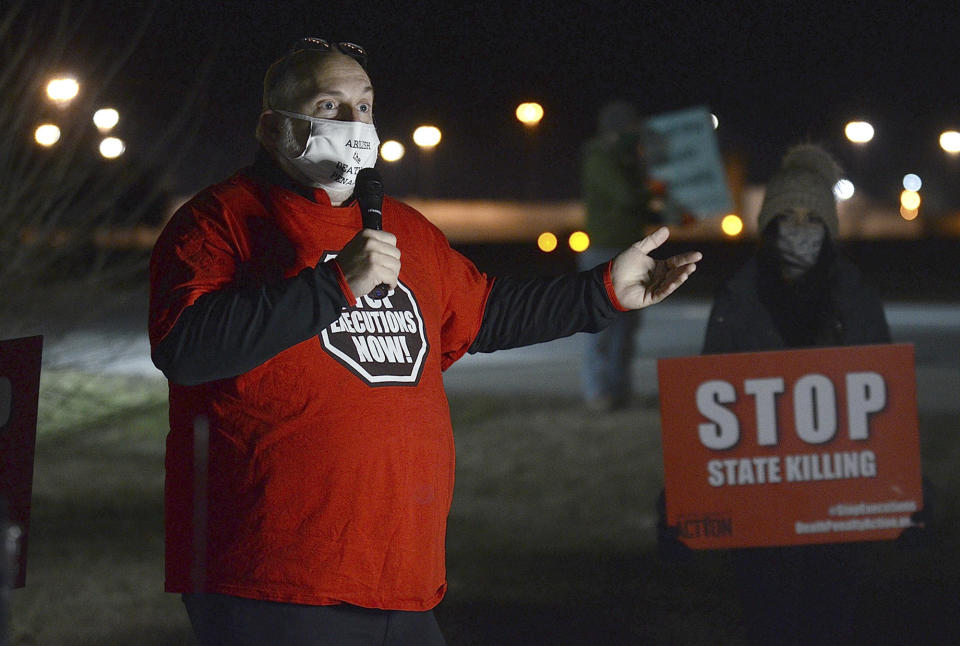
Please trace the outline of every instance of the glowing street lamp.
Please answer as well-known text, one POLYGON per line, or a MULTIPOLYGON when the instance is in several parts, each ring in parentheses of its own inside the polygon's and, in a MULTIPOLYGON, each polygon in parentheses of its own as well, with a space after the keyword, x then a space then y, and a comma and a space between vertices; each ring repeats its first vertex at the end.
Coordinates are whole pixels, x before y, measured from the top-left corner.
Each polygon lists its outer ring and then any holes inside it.
POLYGON ((544 115, 544 111, 541 105, 535 102, 526 102, 518 105, 515 112, 517 119, 526 127, 535 127, 542 119, 544 115))
POLYGON ((540 163, 539 162, 540 156, 537 138, 537 127, 544 115, 544 108, 537 102, 525 102, 518 105, 515 111, 515 116, 523 125, 525 132, 525 163, 526 171, 525 194, 527 199, 534 199, 538 192, 537 188, 540 163))
POLYGON ((102 156, 107 159, 115 159, 122 155, 125 151, 125 144, 121 139, 114 137, 105 137, 101 142, 99 146, 99 151, 102 156))
POLYGON ((395 162, 401 160, 405 153, 405 149, 401 142, 394 140, 387 140, 380 146, 380 157, 388 162, 395 162))
POLYGON ((442 137, 441 131, 437 127, 429 125, 424 125, 415 129, 413 136, 414 143, 422 149, 429 149, 438 145, 442 137))
POLYGON ((744 227, 742 219, 735 214, 727 214, 721 221, 721 229, 725 235, 732 237, 736 237, 742 232, 744 227))
POLYGON ((833 192, 837 200, 844 201, 851 199, 855 193, 855 186, 849 179, 843 178, 836 182, 833 188, 833 192))
POLYGON ((921 203, 921 198, 918 192, 910 190, 902 190, 900 197, 900 202, 902 207, 907 210, 914 211, 918 209, 921 203))
POLYGON ((414 143, 419 147, 418 162, 418 182, 421 192, 424 196, 432 196, 435 181, 434 174, 433 151, 442 139, 441 131, 437 127, 430 125, 422 125, 414 130, 413 137, 414 143))
POLYGON ((873 139, 874 135, 874 128, 869 122, 863 121, 852 121, 846 124, 845 130, 845 134, 849 141, 859 144, 867 143, 873 139))
POLYGON ((93 118, 93 122, 101 133, 104 133, 109 131, 117 125, 119 121, 119 114, 117 110, 112 108, 101 108, 94 113, 93 118))
POLYGON ((40 146, 48 147, 52 146, 58 142, 61 136, 61 131, 59 127, 54 124, 47 123, 39 126, 36 128, 34 136, 35 140, 40 146))
POLYGON ((905 175, 902 181, 903 188, 908 191, 919 191, 922 186, 922 180, 917 174, 910 173, 905 175))
POLYGON ((942 149, 949 154, 956 154, 960 153, 960 132, 953 130, 945 131, 940 135, 939 142, 942 149))
POLYGON ((582 252, 588 249, 590 245, 590 239, 587 233, 580 231, 575 231, 569 235, 568 244, 571 250, 578 253, 582 252))
POLYGON ((79 84, 74 78, 68 77, 63 77, 50 80, 46 87, 46 92, 49 99, 55 103, 61 105, 65 105, 74 99, 79 94, 79 84))
POLYGON ((904 220, 911 221, 917 218, 921 201, 919 193, 913 190, 905 189, 900 193, 900 207, 899 211, 901 216, 904 220))
POLYGON ((539 249, 544 252, 547 253, 553 252, 558 246, 558 240, 556 235, 551 232, 545 232, 540 234, 537 240, 537 244, 539 249))

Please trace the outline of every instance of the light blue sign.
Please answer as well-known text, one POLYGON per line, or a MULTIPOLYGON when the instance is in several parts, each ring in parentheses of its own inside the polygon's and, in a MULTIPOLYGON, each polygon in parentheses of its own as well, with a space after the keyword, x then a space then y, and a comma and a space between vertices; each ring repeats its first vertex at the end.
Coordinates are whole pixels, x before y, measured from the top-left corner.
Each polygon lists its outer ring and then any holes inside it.
POLYGON ((719 151, 711 114, 706 107, 699 106, 653 116, 645 120, 643 127, 643 143, 649 176, 666 184, 668 200, 668 221, 685 212, 699 219, 728 213, 732 210, 732 202, 723 163, 719 151))

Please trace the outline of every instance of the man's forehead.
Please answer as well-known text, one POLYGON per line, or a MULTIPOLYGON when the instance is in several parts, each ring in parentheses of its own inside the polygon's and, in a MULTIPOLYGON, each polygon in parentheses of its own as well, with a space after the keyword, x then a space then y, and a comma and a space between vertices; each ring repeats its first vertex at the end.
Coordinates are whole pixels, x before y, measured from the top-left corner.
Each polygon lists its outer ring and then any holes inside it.
POLYGON ((318 91, 333 91, 344 90, 373 92, 372 82, 362 67, 353 59, 343 55, 331 53, 320 58, 313 71, 314 84, 318 91))

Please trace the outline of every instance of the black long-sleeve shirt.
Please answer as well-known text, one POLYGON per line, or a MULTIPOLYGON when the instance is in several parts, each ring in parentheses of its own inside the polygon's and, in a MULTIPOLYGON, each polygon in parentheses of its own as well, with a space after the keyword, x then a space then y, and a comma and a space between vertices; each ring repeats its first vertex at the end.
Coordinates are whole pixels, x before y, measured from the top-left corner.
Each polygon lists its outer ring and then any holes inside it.
MULTIPOLYGON (((278 283, 254 288, 229 289, 206 294, 185 310, 167 336, 154 348, 153 359, 156 366, 173 382, 189 385, 230 377, 250 370, 288 347, 314 336, 337 319, 347 304, 332 269, 324 263, 278 283)), ((617 312, 606 293, 603 276, 605 265, 592 270, 553 278, 497 278, 488 298, 480 330, 469 349, 469 353, 490 352, 548 341, 582 331, 596 332, 608 325, 617 312)))

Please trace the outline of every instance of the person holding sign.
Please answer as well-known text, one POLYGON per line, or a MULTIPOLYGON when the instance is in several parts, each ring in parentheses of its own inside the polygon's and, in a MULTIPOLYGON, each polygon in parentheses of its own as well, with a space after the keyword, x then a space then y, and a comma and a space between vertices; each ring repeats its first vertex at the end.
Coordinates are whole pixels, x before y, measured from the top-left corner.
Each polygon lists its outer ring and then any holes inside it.
POLYGON ((839 251, 835 243, 839 225, 833 187, 840 178, 840 168, 824 150, 811 144, 794 147, 786 156, 778 172, 768 184, 758 220, 760 243, 756 255, 722 286, 714 301, 706 333, 703 353, 742 352, 820 346, 853 345, 890 342, 890 335, 882 305, 875 291, 865 284, 857 267, 839 251))
POLYGON ((192 198, 171 217, 151 256, 150 336, 153 360, 170 381, 170 426, 166 456, 166 590, 181 594, 201 644, 348 645, 445 643, 432 612, 446 592, 444 544, 454 476, 454 444, 442 372, 467 352, 487 352, 604 328, 622 312, 655 304, 677 289, 694 271, 699 252, 656 261, 649 255, 669 237, 664 227, 588 271, 550 279, 492 279, 451 248, 443 234, 416 210, 381 193, 373 204, 383 228, 364 228, 355 190, 356 175, 375 164, 378 146, 366 52, 356 44, 306 37, 267 71, 257 132, 260 148, 255 164, 192 198))
MULTIPOLYGON (((840 168, 826 151, 814 145, 801 145, 790 149, 768 184, 758 220, 760 243, 755 255, 721 287, 712 305, 703 348, 703 354, 746 352, 825 346, 864 345, 890 342, 890 334, 881 301, 875 291, 865 284, 857 267, 837 249, 838 217, 833 187, 840 178, 840 168)), ((862 542, 793 547, 740 549, 732 551, 750 644, 852 644, 853 613, 856 607, 856 590, 866 547, 862 542)))
MULTIPOLYGON (((599 114, 597 135, 585 144, 582 157, 581 182, 587 232, 590 237, 590 247, 578 255, 579 269, 586 270, 617 255, 625 243, 643 237, 648 226, 662 222, 660 212, 664 206, 664 186, 648 179, 641 143, 641 120, 633 104, 618 99, 605 105, 599 114)), ((586 341, 581 378, 581 387, 586 406, 598 412, 605 412, 624 406, 632 393, 631 368, 634 352, 634 337, 641 323, 641 312, 635 311, 619 317, 606 328, 586 341)))

